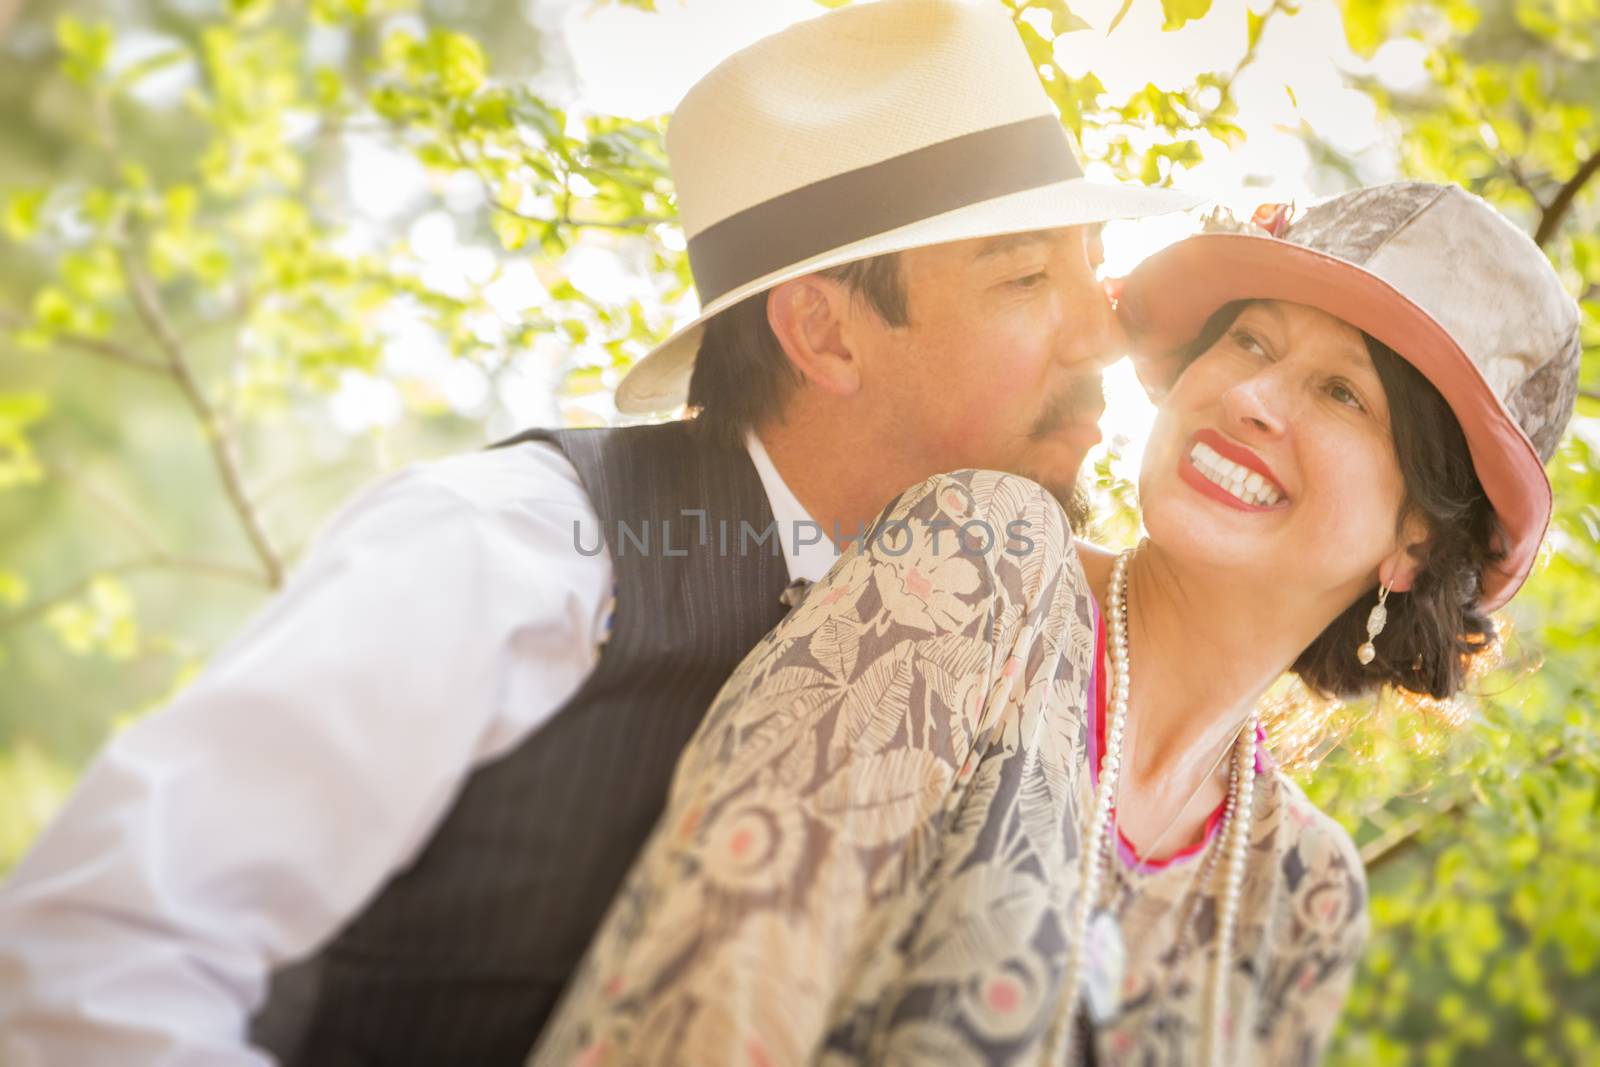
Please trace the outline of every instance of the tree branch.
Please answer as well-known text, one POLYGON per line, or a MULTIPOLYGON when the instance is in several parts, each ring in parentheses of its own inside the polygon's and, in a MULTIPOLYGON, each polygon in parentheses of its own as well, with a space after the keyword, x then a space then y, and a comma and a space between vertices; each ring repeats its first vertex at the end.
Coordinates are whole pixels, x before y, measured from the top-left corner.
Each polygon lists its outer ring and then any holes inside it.
MULTIPOLYGON (((1527 194, 1537 208, 1543 213, 1547 209, 1544 201, 1525 174, 1517 157, 1506 152, 1497 136, 1490 136, 1484 140, 1484 146, 1511 178, 1513 182, 1527 194)), ((1462 79, 1461 86, 1474 111, 1477 122, 1486 127, 1493 133, 1493 121, 1490 110, 1469 79, 1462 79)), ((1519 108, 1517 112, 1517 123, 1525 137, 1530 133, 1527 115, 1519 108)))
POLYGON ((1505 160, 1508 170, 1513 180, 1529 197, 1540 210, 1542 214, 1546 207, 1540 195, 1522 169, 1520 161, 1514 157, 1510 157, 1505 160))
MULTIPOLYGON (((641 226, 673 222, 670 218, 651 216, 636 216, 616 221, 590 221, 574 219, 570 213, 570 191, 567 192, 562 211, 555 219, 528 215, 500 202, 487 176, 468 155, 458 138, 452 136, 449 141, 452 154, 459 165, 472 172, 477 179, 491 208, 523 221, 540 225, 560 225, 574 228, 581 227, 621 230, 634 230, 641 226)), ((566 189, 565 175, 562 188, 566 189)))
POLYGON ((1600 149, 1596 149, 1571 178, 1560 189, 1542 214, 1533 240, 1542 248, 1558 231, 1573 203, 1584 186, 1600 169, 1600 149))
MULTIPOLYGON (((112 341, 72 332, 56 332, 51 334, 53 339, 65 346, 144 373, 167 377, 171 374, 170 368, 165 364, 142 356, 127 348, 112 341)), ((31 325, 27 318, 12 312, 0 310, 0 328, 11 330, 22 330, 31 325)))
MULTIPOLYGON (((183 347, 162 304, 157 287, 135 254, 142 237, 137 216, 124 215, 125 225, 115 247, 135 311, 165 357, 167 367, 199 419, 203 433, 226 492, 265 571, 268 586, 275 589, 282 585, 284 568, 265 531, 240 476, 230 426, 219 417, 193 373, 183 347)), ((96 93, 94 105, 94 127, 103 141, 104 150, 113 162, 122 158, 117 129, 112 114, 110 93, 96 93)))
POLYGON ((527 215, 495 201, 491 195, 490 204, 493 208, 530 223, 545 225, 554 224, 571 228, 583 227, 599 229, 632 230, 642 226, 673 222, 669 218, 654 216, 635 216, 617 221, 583 220, 576 219, 565 213, 553 219, 527 215))
POLYGON ((263 579, 259 573, 227 564, 204 560, 178 558, 162 553, 151 553, 96 569, 55 594, 37 601, 0 620, 0 632, 19 626, 45 614, 52 608, 83 595, 98 577, 125 574, 147 569, 170 568, 242 583, 257 588, 263 587, 263 579))
POLYGON ((40 462, 48 477, 76 490, 118 522, 133 535, 134 539, 153 556, 168 556, 161 537, 154 531, 124 502, 95 484, 79 469, 69 462, 45 458, 40 462))
POLYGON ((1422 812, 1395 824, 1360 850, 1361 857, 1369 875, 1382 864, 1392 862, 1416 848, 1422 831, 1437 822, 1458 813, 1471 799, 1470 793, 1462 793, 1453 798, 1440 808, 1422 812))
MULTIPOLYGON (((1462 790, 1439 808, 1419 813, 1397 824, 1360 849, 1361 858, 1369 875, 1381 865, 1391 863, 1415 850, 1420 845, 1420 837, 1425 830, 1446 818, 1459 816, 1475 797, 1471 790, 1462 790)), ((1529 772, 1547 770, 1568 754, 1566 746, 1559 744, 1524 769, 1529 772)))
POLYGON ((276 588, 282 584, 284 568, 261 523, 256 509, 243 484, 236 459, 236 449, 229 427, 216 412, 193 374, 187 358, 162 306, 153 282, 132 254, 130 242, 118 246, 118 256, 127 279, 136 312, 165 355, 171 372, 198 418, 226 492, 265 571, 269 587, 276 588))

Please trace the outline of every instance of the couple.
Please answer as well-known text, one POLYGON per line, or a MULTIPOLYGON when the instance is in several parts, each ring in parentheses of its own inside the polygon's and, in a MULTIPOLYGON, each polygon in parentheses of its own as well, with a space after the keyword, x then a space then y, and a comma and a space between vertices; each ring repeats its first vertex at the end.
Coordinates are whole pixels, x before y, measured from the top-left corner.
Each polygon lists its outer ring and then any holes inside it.
POLYGON ((542 431, 390 476, 338 513, 292 581, 171 707, 115 738, 0 896, 0 1059, 21 1064, 624 1064, 1315 1063, 1339 1012, 1365 934, 1363 870, 1351 840, 1275 769, 1252 709, 1283 670, 1345 696, 1386 684, 1446 697, 1531 567, 1552 508, 1545 470, 1575 399, 1578 311, 1535 246, 1481 201, 1453 187, 1406 183, 1363 190, 1245 232, 1201 234, 1152 257, 1121 284, 1114 308, 1096 275, 1098 223, 1189 206, 1171 193, 1086 182, 1001 4, 883 0, 805 21, 734 56, 696 85, 674 116, 668 140, 703 318, 635 367, 617 396, 627 412, 696 408, 693 419, 607 431, 542 431), (1099 368, 1129 347, 1161 409, 1139 480, 1147 542, 1115 558, 1072 539, 1077 469, 1096 436, 1099 368), (844 551, 802 533, 845 530, 844 551))

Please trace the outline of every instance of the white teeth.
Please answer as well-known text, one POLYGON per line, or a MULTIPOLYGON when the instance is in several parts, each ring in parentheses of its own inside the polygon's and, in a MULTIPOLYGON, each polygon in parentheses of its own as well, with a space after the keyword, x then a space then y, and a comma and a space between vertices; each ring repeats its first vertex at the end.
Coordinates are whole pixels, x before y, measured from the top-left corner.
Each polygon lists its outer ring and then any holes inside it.
POLYGON ((1209 480, 1242 501, 1253 506, 1270 507, 1283 500, 1282 494, 1263 476, 1224 457, 1209 445, 1197 441, 1189 456, 1197 469, 1209 480))

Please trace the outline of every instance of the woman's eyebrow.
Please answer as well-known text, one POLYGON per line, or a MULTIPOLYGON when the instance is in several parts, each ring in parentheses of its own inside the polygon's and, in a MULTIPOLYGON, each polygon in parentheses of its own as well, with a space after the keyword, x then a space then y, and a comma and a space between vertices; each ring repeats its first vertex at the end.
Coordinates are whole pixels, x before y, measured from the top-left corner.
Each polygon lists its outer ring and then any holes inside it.
POLYGON ((1355 370, 1363 373, 1375 381, 1380 380, 1371 356, 1363 340, 1349 343, 1340 343, 1332 346, 1335 357, 1340 362, 1355 370))

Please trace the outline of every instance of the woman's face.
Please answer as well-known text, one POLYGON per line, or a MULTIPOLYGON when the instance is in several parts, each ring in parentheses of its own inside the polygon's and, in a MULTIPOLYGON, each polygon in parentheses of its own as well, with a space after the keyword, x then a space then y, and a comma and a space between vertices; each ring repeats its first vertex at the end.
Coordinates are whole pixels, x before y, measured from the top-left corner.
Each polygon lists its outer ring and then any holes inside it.
POLYGON ((1212 569, 1232 570, 1286 592, 1298 586, 1312 597, 1327 593, 1343 607, 1378 579, 1380 565, 1402 546, 1396 527, 1405 491, 1390 432, 1386 397, 1360 331, 1339 319, 1305 305, 1263 300, 1247 305, 1221 337, 1185 369, 1163 402, 1144 460, 1139 487, 1145 522, 1153 543, 1174 555, 1212 569))

